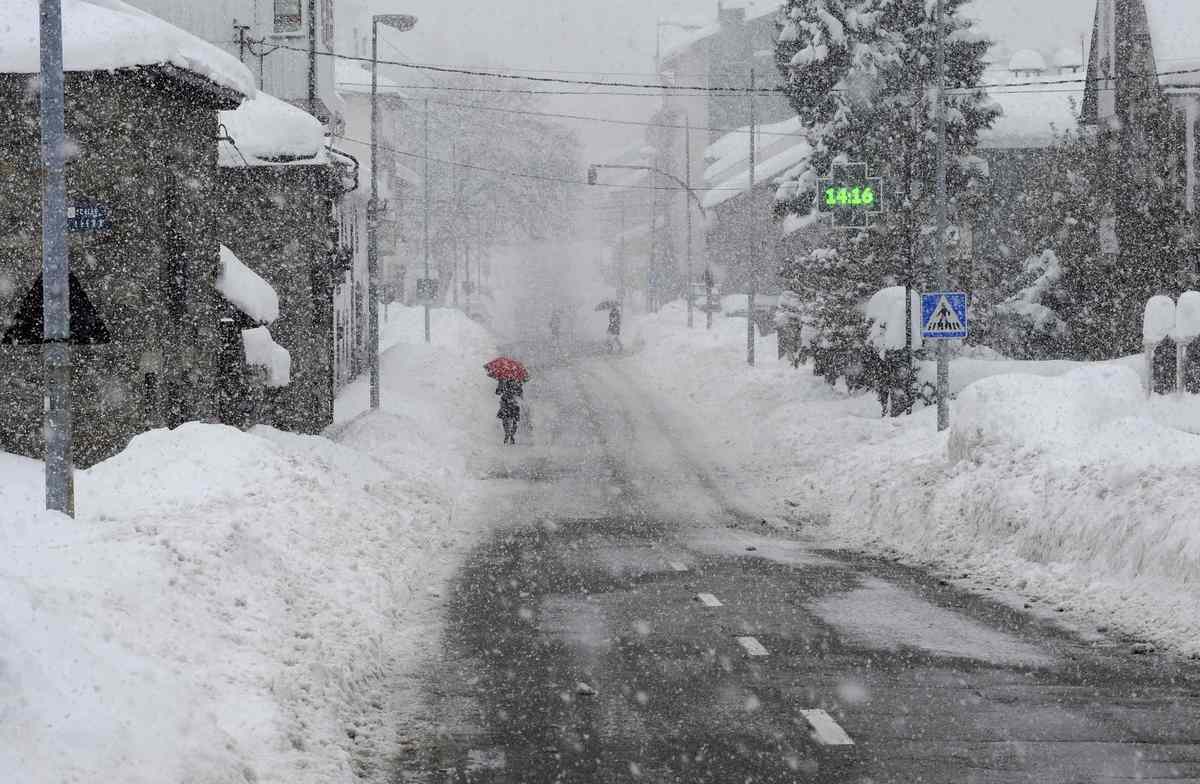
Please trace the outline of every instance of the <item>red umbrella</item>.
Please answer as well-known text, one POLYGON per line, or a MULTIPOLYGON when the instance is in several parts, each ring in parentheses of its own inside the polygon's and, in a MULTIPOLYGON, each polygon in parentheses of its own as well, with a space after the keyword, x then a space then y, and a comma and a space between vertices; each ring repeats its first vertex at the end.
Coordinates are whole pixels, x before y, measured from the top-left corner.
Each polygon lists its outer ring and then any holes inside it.
POLYGON ((508 357, 500 357, 491 361, 484 366, 488 376, 494 379, 524 382, 528 380, 529 376, 528 372, 521 362, 508 357))

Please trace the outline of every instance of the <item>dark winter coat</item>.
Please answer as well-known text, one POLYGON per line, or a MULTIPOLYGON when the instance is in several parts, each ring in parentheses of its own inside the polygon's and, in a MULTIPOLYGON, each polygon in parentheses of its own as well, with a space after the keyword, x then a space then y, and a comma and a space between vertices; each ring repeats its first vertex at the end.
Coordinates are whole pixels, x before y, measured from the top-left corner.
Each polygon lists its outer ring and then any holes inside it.
POLYGON ((621 328, 621 314, 619 309, 613 308, 609 314, 609 320, 608 333, 612 335, 619 335, 621 328))
POLYGON ((499 410, 496 418, 520 420, 520 408, 516 399, 523 396, 523 388, 520 382, 505 380, 501 380, 498 385, 495 394, 501 397, 499 410))

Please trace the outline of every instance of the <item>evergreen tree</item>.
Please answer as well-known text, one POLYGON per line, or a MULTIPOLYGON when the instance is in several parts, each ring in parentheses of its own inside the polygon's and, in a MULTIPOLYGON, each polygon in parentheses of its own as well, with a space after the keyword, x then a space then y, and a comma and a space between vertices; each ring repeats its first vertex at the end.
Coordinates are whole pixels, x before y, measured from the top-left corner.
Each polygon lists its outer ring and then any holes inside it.
MULTIPOLYGON (((838 266, 817 276, 830 287, 822 294, 828 301, 859 297, 908 278, 917 286, 930 285, 935 227, 936 171, 936 61, 937 33, 933 3, 923 0, 788 0, 783 12, 775 61, 787 78, 786 94, 803 122, 814 155, 801 167, 792 171, 779 196, 779 212, 803 217, 816 211, 817 181, 838 161, 866 162, 873 176, 883 176, 886 212, 868 229, 848 233, 837 241, 838 266)), ((979 131, 991 125, 999 111, 978 87, 985 67, 983 57, 990 43, 974 32, 970 21, 959 14, 966 0, 945 0, 947 119, 947 181, 951 221, 964 212, 973 181, 983 175, 979 160, 972 155, 979 131)), ((788 286, 802 288, 809 273, 803 260, 784 270, 788 286)), ((839 335, 843 327, 831 322, 825 326, 839 335)), ((841 307, 825 311, 831 316, 847 312, 841 307)))

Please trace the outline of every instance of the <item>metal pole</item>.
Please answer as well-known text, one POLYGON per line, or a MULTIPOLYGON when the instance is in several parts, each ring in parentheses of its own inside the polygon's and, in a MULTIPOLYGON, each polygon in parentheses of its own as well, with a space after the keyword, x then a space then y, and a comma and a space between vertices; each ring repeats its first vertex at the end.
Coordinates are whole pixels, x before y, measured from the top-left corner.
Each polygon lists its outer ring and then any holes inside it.
POLYGON ((690 330, 694 325, 693 305, 692 301, 693 291, 693 227, 691 197, 691 174, 690 119, 686 110, 684 114, 685 126, 685 176, 687 191, 685 195, 686 227, 687 236, 686 247, 686 283, 685 296, 687 304, 687 325, 690 330))
MULTIPOLYGON (((430 276, 430 183, 429 170, 430 166, 429 129, 429 101, 427 97, 424 101, 424 171, 423 175, 424 185, 424 265, 426 284, 428 288, 430 276)), ((430 305, 427 299, 424 305, 424 321, 425 343, 431 343, 431 328, 430 305)), ((426 296, 430 293, 427 287, 426 296)))
POLYGON ((377 63, 378 21, 372 18, 371 120, 370 137, 370 195, 367 220, 368 238, 368 343, 370 382, 370 409, 380 409, 380 379, 378 289, 378 210, 378 129, 379 119, 377 93, 377 63))
POLYGON ((41 150, 45 172, 43 211, 43 362, 46 390, 45 423, 45 475, 46 509, 74 516, 74 497, 72 455, 70 319, 69 314, 69 261, 66 244, 65 117, 61 0, 40 0, 40 28, 41 92, 40 98, 41 150))
MULTIPOLYGON (((947 224, 946 141, 945 62, 944 0, 937 0, 936 13, 937 39, 937 114, 938 136, 937 159, 937 233, 935 242, 936 254, 936 276, 939 291, 946 291, 948 287, 945 239, 947 224)), ((949 427, 949 345, 944 341, 939 341, 937 351, 937 366, 938 430, 943 431, 949 427)))
POLYGON ((317 71, 316 66, 317 44, 317 24, 316 20, 317 10, 316 0, 309 0, 308 7, 309 24, 308 29, 308 110, 313 116, 317 116, 317 71))
POLYGON ((753 367, 755 363, 755 329, 754 314, 756 290, 755 255, 755 233, 751 222, 753 194, 755 184, 756 153, 755 148, 756 122, 756 111, 754 95, 755 87, 755 70, 752 65, 750 72, 749 112, 750 116, 749 131, 750 146, 749 151, 749 186, 747 191, 745 212, 746 220, 748 289, 747 298, 747 363, 753 367))

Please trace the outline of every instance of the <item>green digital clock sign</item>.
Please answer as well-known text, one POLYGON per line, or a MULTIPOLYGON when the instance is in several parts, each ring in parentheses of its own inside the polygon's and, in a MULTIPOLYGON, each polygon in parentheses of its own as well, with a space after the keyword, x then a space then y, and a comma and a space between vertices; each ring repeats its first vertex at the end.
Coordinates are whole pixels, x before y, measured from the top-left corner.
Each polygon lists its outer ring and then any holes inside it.
POLYGON ((865 228, 869 225, 871 216, 884 211, 883 179, 879 177, 869 177, 866 163, 843 163, 831 165, 830 177, 819 179, 818 211, 832 216, 834 228, 865 228))
POLYGON ((857 186, 853 187, 845 186, 838 187, 826 187, 824 195, 826 206, 833 208, 841 206, 870 207, 876 203, 876 190, 870 186, 857 186))

